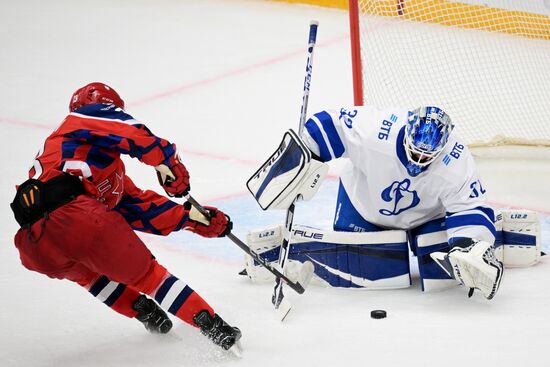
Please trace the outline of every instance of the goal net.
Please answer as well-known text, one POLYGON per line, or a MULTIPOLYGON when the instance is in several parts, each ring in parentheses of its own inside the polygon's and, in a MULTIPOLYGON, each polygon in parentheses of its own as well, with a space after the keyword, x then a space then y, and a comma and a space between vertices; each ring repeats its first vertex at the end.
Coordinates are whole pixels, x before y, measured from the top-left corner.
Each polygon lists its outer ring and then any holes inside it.
POLYGON ((356 104, 372 104, 384 107, 392 106, 413 108, 420 105, 437 105, 447 111, 455 123, 458 134, 471 146, 516 145, 537 145, 550 146, 550 15, 550 0, 470 0, 456 1, 434 0, 350 0, 350 13, 354 67, 354 92, 356 104))

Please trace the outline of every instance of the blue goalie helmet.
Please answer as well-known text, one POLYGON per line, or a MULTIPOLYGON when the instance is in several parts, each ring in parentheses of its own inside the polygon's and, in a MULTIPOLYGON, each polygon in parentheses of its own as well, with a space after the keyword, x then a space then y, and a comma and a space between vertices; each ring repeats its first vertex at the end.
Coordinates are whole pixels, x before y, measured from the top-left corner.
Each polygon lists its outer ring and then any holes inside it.
POLYGON ((430 106, 421 107, 409 112, 408 120, 405 129, 404 145, 407 158, 410 164, 417 167, 412 172, 418 171, 433 162, 441 152, 447 143, 454 126, 449 116, 441 108, 430 106))

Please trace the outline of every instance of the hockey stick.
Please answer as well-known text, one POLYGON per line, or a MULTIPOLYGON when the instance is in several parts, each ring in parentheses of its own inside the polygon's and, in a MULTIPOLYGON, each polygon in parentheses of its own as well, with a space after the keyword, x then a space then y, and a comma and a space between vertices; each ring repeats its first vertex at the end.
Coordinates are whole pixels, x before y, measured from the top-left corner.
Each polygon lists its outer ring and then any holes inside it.
MULTIPOLYGON (((293 281, 277 269, 272 267, 265 259, 253 251, 241 240, 232 233, 230 231, 226 236, 246 253, 252 257, 252 258, 269 271, 278 279, 284 281, 287 285, 298 293, 303 294, 308 283, 311 279, 310 275, 310 269, 305 269, 305 271, 301 271, 297 281, 293 281)), ((189 203, 199 211, 202 215, 208 219, 210 219, 210 213, 195 200, 191 195, 187 194, 185 197, 189 203)))
MULTIPOLYGON (((306 74, 304 79, 302 103, 300 116, 298 133, 301 134, 305 123, 308 103, 312 71, 313 52, 316 41, 318 25, 318 21, 311 21, 309 26, 308 45, 308 55, 306 67, 306 74)), ((280 249, 278 265, 283 273, 289 256, 289 248, 295 207, 295 203, 298 198, 295 198, 287 210, 286 214, 284 236, 280 249)), ((291 308, 290 304, 287 299, 284 303, 283 287, 283 279, 277 276, 272 298, 272 302, 276 309, 279 310, 281 321, 285 318, 291 308)))

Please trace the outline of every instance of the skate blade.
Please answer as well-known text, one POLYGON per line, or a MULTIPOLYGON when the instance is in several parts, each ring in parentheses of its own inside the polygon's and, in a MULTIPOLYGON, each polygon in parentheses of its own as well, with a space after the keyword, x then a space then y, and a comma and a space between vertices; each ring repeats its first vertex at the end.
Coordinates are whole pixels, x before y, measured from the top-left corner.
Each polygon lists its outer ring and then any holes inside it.
POLYGON ((291 310, 292 309, 292 305, 291 304, 286 297, 284 298, 283 298, 276 311, 277 311, 277 315, 280 321, 283 322, 291 310))
POLYGON ((238 341, 230 348, 227 350, 231 353, 236 357, 240 359, 241 357, 242 359, 242 347, 240 341, 238 341))

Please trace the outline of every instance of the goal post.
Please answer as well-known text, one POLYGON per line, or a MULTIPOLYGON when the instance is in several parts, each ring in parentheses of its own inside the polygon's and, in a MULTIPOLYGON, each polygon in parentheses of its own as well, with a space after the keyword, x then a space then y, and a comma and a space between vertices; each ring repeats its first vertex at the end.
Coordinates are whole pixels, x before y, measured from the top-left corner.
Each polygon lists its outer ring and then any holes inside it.
POLYGON ((421 105, 438 105, 447 111, 457 126, 457 131, 469 146, 521 145, 550 146, 550 0, 349 0, 349 8, 354 94, 354 103, 358 105, 368 103, 384 107, 415 107, 421 105))

